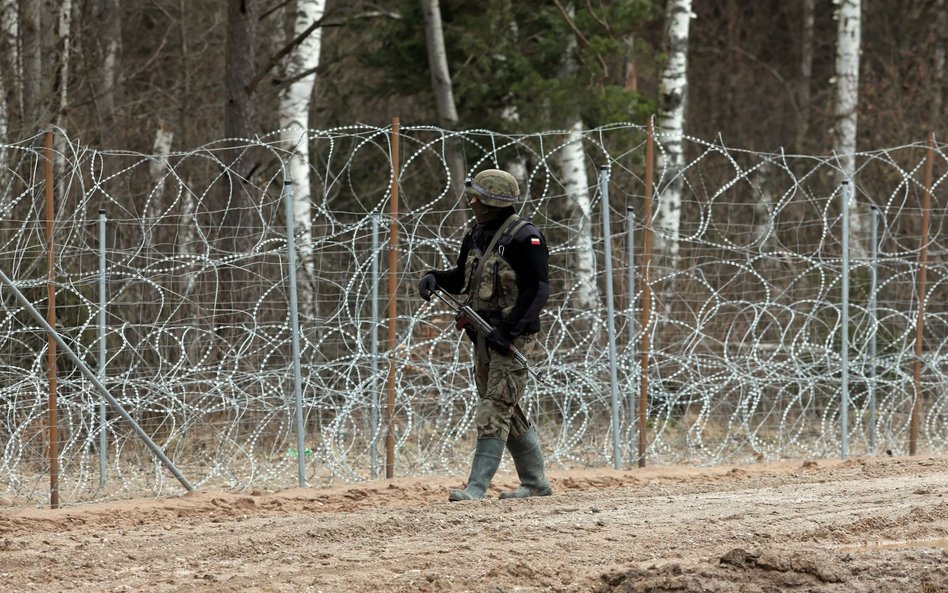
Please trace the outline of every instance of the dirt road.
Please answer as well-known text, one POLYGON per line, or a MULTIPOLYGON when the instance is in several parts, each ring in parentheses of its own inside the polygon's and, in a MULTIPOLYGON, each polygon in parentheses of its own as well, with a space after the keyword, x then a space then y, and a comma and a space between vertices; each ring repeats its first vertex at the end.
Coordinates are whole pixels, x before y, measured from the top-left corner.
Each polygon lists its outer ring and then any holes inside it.
MULTIPOLYGON (((460 479, 403 479, 332 488, 240 493, 201 492, 171 499, 112 502, 57 510, 0 508, 0 591, 244 591, 539 592, 894 592, 930 593, 948 591, 948 457, 777 463, 709 468, 666 467, 624 471, 590 470, 551 473, 556 496, 522 501, 446 502, 447 488, 460 485, 460 479)), ((515 482, 507 473, 496 479, 492 495, 515 482)))

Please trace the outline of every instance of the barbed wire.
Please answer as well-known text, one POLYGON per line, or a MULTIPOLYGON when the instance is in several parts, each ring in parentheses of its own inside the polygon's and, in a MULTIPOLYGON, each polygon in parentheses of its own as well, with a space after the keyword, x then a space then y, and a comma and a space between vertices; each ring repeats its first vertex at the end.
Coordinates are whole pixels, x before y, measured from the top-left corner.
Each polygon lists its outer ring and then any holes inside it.
MULTIPOLYGON (((311 219, 297 221, 301 362, 306 448, 296 451, 283 185, 293 146, 280 144, 278 131, 255 139, 230 139, 161 156, 88 147, 56 130, 54 243, 57 328, 91 370, 99 368, 99 249, 106 259, 105 385, 196 486, 292 486, 299 455, 303 455, 310 484, 369 479, 385 437, 386 379, 394 360, 396 474, 419 475, 463 471, 472 444, 475 402, 470 350, 445 307, 418 299, 414 285, 425 269, 451 267, 469 223, 465 204, 453 189, 448 153, 459 150, 472 172, 491 165, 525 172, 523 211, 548 235, 552 291, 534 361, 549 381, 530 384, 523 404, 541 433, 552 465, 615 463, 605 299, 603 204, 595 176, 602 166, 609 170, 622 451, 625 463, 634 462, 641 364, 641 238, 648 229, 665 245, 676 240, 657 219, 643 220, 646 131, 628 123, 583 132, 584 172, 577 192, 575 171, 564 170, 563 151, 577 142, 568 130, 516 135, 483 130, 447 131, 425 125, 400 129, 399 216, 391 217, 391 129, 359 125, 310 131, 311 219), (392 295, 397 308, 395 349, 382 342, 390 321, 382 311, 392 295), (396 269, 387 265, 389 227, 397 228, 396 269), (105 213, 106 242, 98 245, 99 209, 105 213)), ((676 260, 657 252, 649 273, 647 452, 650 461, 712 464, 738 460, 837 455, 840 447, 842 222, 836 158, 747 151, 687 136, 685 171, 656 170, 656 199, 663 199, 675 174, 685 180, 676 260)), ((852 453, 906 453, 916 388, 914 376, 925 144, 913 144, 857 154, 850 273, 849 434, 852 453), (872 260, 869 205, 877 207, 878 253, 872 260)), ((75 500, 179 491, 114 409, 100 423, 100 397, 69 360, 59 357, 60 475, 66 495, 75 500), (100 484, 97 452, 106 431, 108 483, 100 484)), ((4 287, 0 292, 0 475, 7 495, 41 499, 47 486, 48 452, 46 338, 4 287)), ((0 267, 38 308, 45 309, 47 279, 42 136, 1 147, 7 159, 0 173, 0 267)), ((937 145, 929 237, 919 433, 922 450, 940 453, 948 444, 948 262, 946 258, 945 145, 937 145)))

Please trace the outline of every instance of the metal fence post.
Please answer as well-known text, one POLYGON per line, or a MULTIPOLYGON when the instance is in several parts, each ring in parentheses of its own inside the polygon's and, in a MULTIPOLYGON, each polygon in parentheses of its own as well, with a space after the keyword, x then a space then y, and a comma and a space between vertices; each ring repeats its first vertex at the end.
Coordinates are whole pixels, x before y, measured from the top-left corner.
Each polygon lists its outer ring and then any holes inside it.
POLYGON ((635 309, 635 261, 634 238, 634 211, 631 207, 627 207, 626 218, 627 240, 626 244, 627 252, 627 310, 628 340, 626 348, 628 353, 629 367, 629 384, 627 388, 627 412, 628 440, 627 447, 631 459, 635 454, 635 444, 631 428, 635 425, 636 415, 636 400, 632 382, 634 378, 635 360, 635 336, 636 332, 635 309))
POLYGON ((14 295, 19 304, 36 320, 69 359, 73 362, 83 375, 115 409, 124 420, 130 424, 136 433, 146 445, 172 473, 188 491, 194 491, 193 487, 148 435, 117 400, 111 395, 102 383, 79 356, 74 352, 53 327, 36 309, 5 274, 0 269, 0 280, 14 295))
POLYGON ((301 488, 306 485, 305 476, 305 450, 304 423, 302 403, 302 386, 300 354, 296 270, 296 261, 292 181, 286 179, 283 188, 286 222, 288 271, 289 321, 291 336, 291 350, 293 370, 295 405, 297 454, 298 466, 298 483, 301 488))
POLYGON ((615 469, 620 469, 622 460, 619 399, 617 372, 617 362, 613 281, 609 195, 608 191, 609 171, 607 166, 600 167, 599 186, 602 203, 602 214, 604 249, 608 340, 611 400, 611 404, 613 443, 613 465, 615 469))
POLYGON ((869 311, 871 327, 869 350, 868 387, 869 424, 869 447, 871 456, 876 454, 876 366, 878 326, 877 305, 878 263, 878 209, 874 204, 871 208, 871 258, 870 273, 871 279, 870 286, 869 311))
MULTIPOLYGON (((106 289, 106 212, 100 208, 98 229, 99 241, 99 300, 98 323, 99 351, 98 372, 100 381, 105 385, 106 377, 106 304, 107 300, 106 289)), ((107 444, 107 427, 106 402, 100 399, 99 406, 99 445, 98 449, 99 469, 99 487, 104 488, 106 484, 107 444)))
POLYGON ((841 310, 841 341, 840 348, 841 370, 840 423, 841 434, 840 453, 842 459, 846 459, 848 454, 848 415, 849 399, 848 386, 849 364, 848 356, 849 342, 848 326, 849 322, 849 205, 851 188, 849 180, 844 180, 841 185, 842 234, 841 243, 841 310))
POLYGON ((371 283, 371 356, 370 419, 370 455, 371 477, 375 479, 378 475, 378 423, 379 417, 378 362, 379 342, 378 329, 380 320, 379 313, 379 288, 380 276, 379 269, 380 217, 379 213, 373 213, 371 220, 372 236, 371 283))

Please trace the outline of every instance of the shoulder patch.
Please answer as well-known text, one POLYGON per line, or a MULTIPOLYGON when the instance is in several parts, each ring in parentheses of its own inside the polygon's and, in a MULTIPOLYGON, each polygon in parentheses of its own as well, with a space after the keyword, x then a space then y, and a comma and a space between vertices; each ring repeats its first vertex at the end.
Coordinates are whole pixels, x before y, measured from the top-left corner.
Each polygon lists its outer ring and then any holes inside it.
POLYGON ((537 246, 541 245, 541 241, 539 237, 531 237, 530 240, 530 244, 536 246, 537 246))

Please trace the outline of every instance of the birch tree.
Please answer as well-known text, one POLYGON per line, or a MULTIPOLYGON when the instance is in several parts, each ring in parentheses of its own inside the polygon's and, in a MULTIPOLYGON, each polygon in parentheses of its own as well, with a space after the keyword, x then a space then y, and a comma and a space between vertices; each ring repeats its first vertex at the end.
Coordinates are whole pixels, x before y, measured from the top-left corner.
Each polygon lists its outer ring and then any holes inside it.
POLYGON ((101 96, 98 102, 99 114, 102 124, 109 130, 102 136, 107 137, 112 136, 116 122, 116 94, 118 86, 118 72, 121 47, 121 9, 119 0, 97 0, 95 8, 94 17, 99 33, 96 37, 100 52, 99 78, 101 82, 100 92, 101 96))
POLYGON ((670 267, 677 268, 679 257, 679 235, 681 219, 682 196, 684 184, 684 165, 683 142, 687 89, 688 44, 690 21, 693 17, 691 0, 667 0, 665 38, 667 62, 662 72, 659 86, 660 104, 658 115, 658 127, 661 133, 660 140, 665 150, 659 152, 658 163, 659 172, 667 181, 659 192, 656 224, 660 232, 655 234, 656 247, 670 267))
MULTIPOLYGON (((452 85, 452 81, 447 59, 439 0, 421 0, 425 26, 426 47, 431 80, 439 121, 442 128, 452 130, 456 129, 459 121, 452 85)), ((465 167, 462 154, 457 139, 445 139, 444 151, 451 179, 449 188, 453 196, 461 195, 465 174, 465 167)))
POLYGON ((596 282, 596 256, 593 246, 591 230, 591 209, 590 184, 587 172, 583 144, 583 123, 577 118, 569 128, 566 143, 559 152, 556 159, 564 190, 563 209, 570 221, 570 228, 574 243, 571 269, 573 290, 570 300, 575 309, 588 311, 599 307, 599 294, 596 282))
POLYGON ((834 144, 833 149, 839 161, 842 174, 845 178, 851 178, 855 170, 855 157, 857 134, 857 113, 859 90, 859 57, 861 41, 861 0, 838 0, 838 30, 835 69, 836 102, 835 109, 834 144))
MULTIPOLYGON (((291 150, 291 155, 286 164, 288 175, 293 184, 294 196, 294 221, 299 240, 298 251, 305 268, 309 283, 315 282, 315 272, 313 260, 311 200, 312 196, 309 157, 309 114, 316 78, 315 71, 319 64, 323 31, 318 27, 293 48, 286 61, 285 78, 294 81, 284 87, 279 96, 279 112, 282 143, 291 150)), ((295 39, 324 17, 326 0, 298 0, 293 29, 295 39)))
MULTIPOLYGON (((859 93, 859 76, 861 41, 861 0, 838 0, 838 28, 835 70, 836 101, 835 108, 834 143, 833 150, 839 163, 841 180, 851 180, 855 172, 855 155, 857 144, 857 113, 859 93)), ((861 237, 864 224, 861 209, 853 206, 850 218, 850 232, 855 237, 861 237)), ((858 258, 866 256, 866 250, 860 241, 851 241, 853 255, 858 258)))
MULTIPOLYGON (((583 123, 578 113, 574 111, 567 122, 568 136, 556 159, 565 195, 562 204, 563 218, 569 220, 574 245, 571 270, 573 287, 570 298, 571 305, 576 309, 582 311, 594 310, 600 306, 598 287, 596 281, 596 254, 593 248, 591 228, 591 208, 590 183, 586 166, 586 157, 583 146, 583 123)), ((573 77, 578 69, 577 55, 578 43, 575 35, 569 38, 561 73, 563 78, 573 77)), ((556 1, 562 15, 573 27, 574 7, 571 3, 563 6, 556 1)))
MULTIPOLYGON (((50 121, 62 129, 65 125, 63 118, 69 104, 69 81, 72 38, 72 0, 61 0, 58 5, 56 24, 55 52, 51 56, 55 73, 53 78, 55 91, 57 91, 56 104, 50 121)), ((64 171, 66 159, 66 137, 61 133, 54 135, 54 163, 58 171, 64 171)), ((66 176, 60 176, 58 184, 58 194, 63 196, 66 180, 66 176)))

